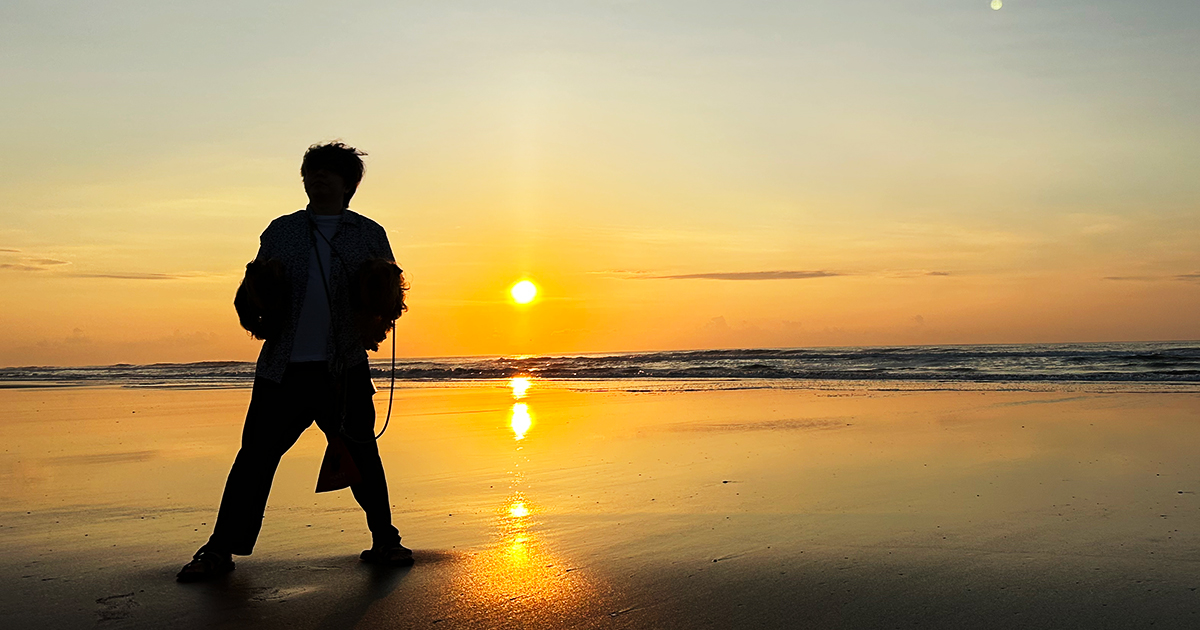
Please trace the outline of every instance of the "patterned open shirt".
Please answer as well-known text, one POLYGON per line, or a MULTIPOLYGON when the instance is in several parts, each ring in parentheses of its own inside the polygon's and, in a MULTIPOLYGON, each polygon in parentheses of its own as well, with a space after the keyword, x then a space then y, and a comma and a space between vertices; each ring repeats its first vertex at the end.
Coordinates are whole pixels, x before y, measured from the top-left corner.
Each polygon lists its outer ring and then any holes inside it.
MULTIPOLYGON (((366 361, 367 357, 350 303, 350 280, 362 264, 370 258, 394 259, 384 227, 366 217, 347 209, 341 213, 341 220, 331 240, 333 252, 331 259, 330 289, 332 330, 327 342, 327 357, 332 371, 338 367, 345 369, 366 361)), ((308 210, 304 209, 275 219, 262 234, 256 260, 264 262, 272 258, 280 260, 285 267, 291 286, 291 307, 278 339, 264 342, 257 362, 256 375, 280 383, 289 362, 308 282, 313 243, 308 210)))

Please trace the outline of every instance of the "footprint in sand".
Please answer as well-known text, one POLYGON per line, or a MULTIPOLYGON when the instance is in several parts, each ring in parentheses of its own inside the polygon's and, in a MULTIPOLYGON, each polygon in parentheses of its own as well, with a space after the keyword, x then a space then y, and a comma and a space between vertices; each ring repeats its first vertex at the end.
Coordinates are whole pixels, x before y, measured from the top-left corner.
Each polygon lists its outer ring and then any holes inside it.
POLYGON ((249 597, 250 601, 261 602, 285 602, 290 598, 316 591, 319 587, 311 586, 300 586, 296 587, 285 588, 271 587, 259 587, 252 589, 253 595, 249 597))
POLYGON ((101 621, 117 620, 126 619, 132 616, 134 610, 139 606, 138 602, 134 599, 134 592, 98 598, 96 601, 100 608, 97 612, 101 621))

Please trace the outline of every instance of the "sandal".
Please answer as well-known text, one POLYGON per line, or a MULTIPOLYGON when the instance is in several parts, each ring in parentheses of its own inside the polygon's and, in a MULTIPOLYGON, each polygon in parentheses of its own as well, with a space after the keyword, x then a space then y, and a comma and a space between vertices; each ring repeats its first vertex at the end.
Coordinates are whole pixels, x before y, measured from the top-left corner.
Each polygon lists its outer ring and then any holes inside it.
POLYGON ((393 547, 378 548, 374 547, 368 550, 364 550, 360 556, 360 560, 365 563, 369 564, 392 567, 403 567, 412 566, 414 562, 413 555, 411 550, 398 543, 393 547))
POLYGON ((194 555, 193 560, 186 564, 177 575, 177 582, 192 582, 208 580, 231 572, 235 567, 231 554, 224 554, 208 550, 201 549, 194 555))

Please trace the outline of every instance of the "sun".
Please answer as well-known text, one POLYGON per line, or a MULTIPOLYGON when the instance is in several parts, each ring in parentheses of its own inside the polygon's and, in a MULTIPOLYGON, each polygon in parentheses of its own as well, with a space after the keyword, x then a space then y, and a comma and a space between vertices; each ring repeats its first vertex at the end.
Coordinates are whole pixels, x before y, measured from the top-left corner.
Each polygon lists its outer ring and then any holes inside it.
POLYGON ((510 293, 514 301, 519 304, 528 304, 532 302, 538 293, 538 289, 534 283, 528 280, 523 280, 513 285, 510 289, 510 293))

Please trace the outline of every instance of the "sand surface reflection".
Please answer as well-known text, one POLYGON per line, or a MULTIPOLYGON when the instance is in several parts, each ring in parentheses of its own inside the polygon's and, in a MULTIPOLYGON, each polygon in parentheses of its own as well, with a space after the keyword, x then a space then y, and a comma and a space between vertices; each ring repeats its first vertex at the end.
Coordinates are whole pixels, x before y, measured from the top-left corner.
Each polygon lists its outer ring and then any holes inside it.
POLYGON ((392 426, 380 442, 398 527, 418 557, 412 570, 380 573, 358 564, 356 554, 370 542, 350 493, 312 494, 324 440, 311 429, 281 463, 258 549, 224 582, 184 587, 171 576, 206 537, 236 445, 250 391, 89 388, 0 390, 0 555, 7 589, 0 595, 3 627, 347 628, 462 627, 878 627, 883 624, 942 628, 985 627, 1189 627, 1198 612, 1195 571, 1200 555, 1200 465, 1192 453, 1200 435, 1200 396, 1187 392, 999 391, 765 390, 630 391, 602 383, 547 383, 527 378, 453 386, 411 386, 398 390, 392 426))

